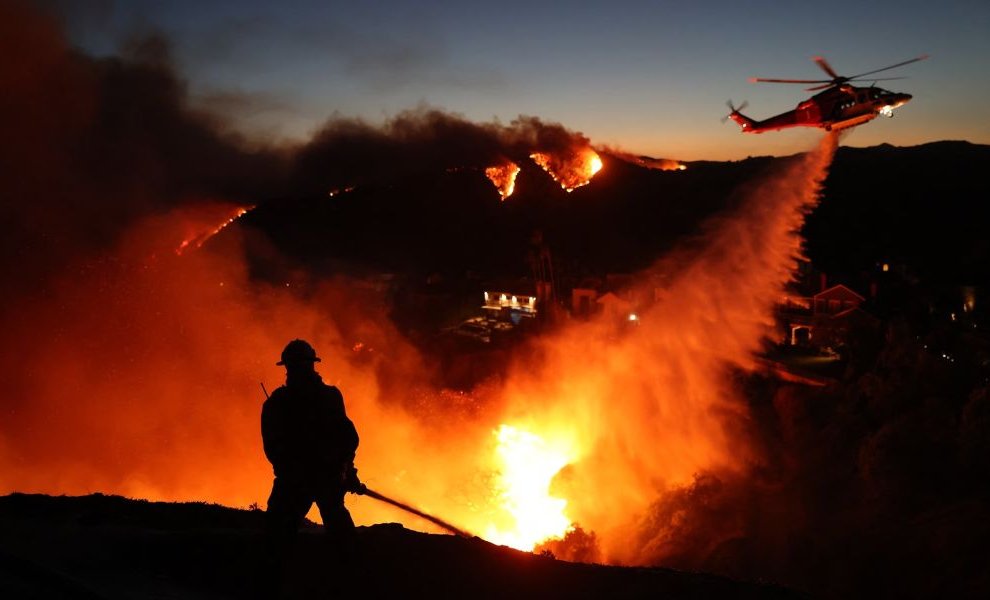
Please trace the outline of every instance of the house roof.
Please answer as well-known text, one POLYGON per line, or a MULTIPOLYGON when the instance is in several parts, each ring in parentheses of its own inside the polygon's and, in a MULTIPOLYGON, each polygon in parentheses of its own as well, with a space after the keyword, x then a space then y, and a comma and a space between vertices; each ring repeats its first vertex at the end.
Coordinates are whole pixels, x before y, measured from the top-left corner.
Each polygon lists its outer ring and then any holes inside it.
POLYGON ((880 320, 877 317, 859 307, 853 307, 830 316, 832 320, 849 320, 854 318, 863 320, 864 319, 871 322, 876 322, 880 320))
POLYGON ((633 304, 629 301, 624 299, 612 292, 607 292, 598 298, 596 302, 607 306, 610 305, 621 308, 620 309, 629 307, 633 304))
POLYGON ((864 302, 865 298, 846 286, 838 284, 820 292, 814 296, 814 300, 839 300, 864 302))

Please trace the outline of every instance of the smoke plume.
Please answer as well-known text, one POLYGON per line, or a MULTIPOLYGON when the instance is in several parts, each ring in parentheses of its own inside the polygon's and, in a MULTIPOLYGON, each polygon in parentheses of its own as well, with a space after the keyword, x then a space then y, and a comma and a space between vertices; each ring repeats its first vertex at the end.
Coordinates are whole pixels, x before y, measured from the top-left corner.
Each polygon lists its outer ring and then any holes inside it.
POLYGON ((276 152, 243 150, 234 134, 224 133, 219 119, 187 109, 185 87, 168 66, 167 44, 160 37, 143 38, 128 45, 123 56, 96 60, 70 49, 53 22, 18 2, 2 5, 0 75, 5 92, 0 100, 0 121, 6 136, 2 151, 3 219, 8 226, 0 246, 8 292, 45 281, 45 276, 83 253, 112 246, 118 235, 137 219, 208 197, 233 198, 249 204, 271 195, 284 167, 276 152))
MULTIPOLYGON (((261 453, 258 425, 262 381, 272 389, 283 377, 274 363, 286 339, 309 338, 324 355, 323 376, 343 388, 350 412, 364 434, 359 463, 366 481, 394 490, 414 490, 426 508, 462 507, 489 487, 477 466, 490 451, 490 421, 479 398, 426 386, 431 368, 382 316, 386 300, 372 288, 342 277, 317 282, 294 270, 277 282, 252 279, 245 248, 271 250, 250 231, 209 237, 248 207, 275 198, 325 192, 337 182, 376 181, 428 169, 484 167, 540 149, 553 152, 588 140, 559 126, 526 116, 508 125, 477 125, 435 110, 409 111, 379 128, 345 118, 331 118, 313 140, 299 148, 249 148, 216 116, 189 108, 185 83, 172 71, 163 37, 135 38, 117 58, 93 59, 70 48, 55 23, 21 3, 4 3, 0 9, 2 95, 0 118, 7 140, 2 154, 4 294, 0 354, 6 390, 0 434, 0 489, 73 494, 100 491, 163 499, 201 499, 243 506, 265 502, 271 472, 261 453), (412 458, 408 448, 431 448, 412 458), (448 465, 450 455, 464 457, 460 464, 448 465)), ((376 520, 384 509, 358 500, 358 518, 376 520)))
POLYGON ((294 188, 306 194, 324 194, 329 190, 355 186, 363 183, 387 181, 413 174, 463 168, 481 170, 511 162, 522 164, 536 151, 565 157, 591 149, 590 141, 580 133, 571 132, 559 124, 544 122, 537 117, 521 116, 506 125, 496 122, 484 124, 472 123, 457 115, 430 108, 422 108, 403 112, 379 126, 357 119, 338 117, 330 118, 296 156, 294 188))

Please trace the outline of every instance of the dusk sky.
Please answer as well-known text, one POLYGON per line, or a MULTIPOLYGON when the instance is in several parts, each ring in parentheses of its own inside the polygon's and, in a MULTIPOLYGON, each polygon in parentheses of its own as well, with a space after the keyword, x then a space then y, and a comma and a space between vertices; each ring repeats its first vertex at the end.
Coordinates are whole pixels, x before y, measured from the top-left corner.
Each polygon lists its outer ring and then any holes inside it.
POLYGON ((930 59, 877 76, 908 76, 879 86, 913 94, 915 99, 888 119, 881 117, 847 134, 842 143, 858 147, 885 143, 910 145, 949 138, 990 144, 990 1, 821 2, 614 2, 600 3, 383 1, 358 3, 308 0, 272 3, 249 0, 224 2, 132 0, 126 2, 61 0, 55 3, 73 42, 96 56, 111 54, 136 33, 162 32, 170 40, 174 59, 196 102, 228 114, 238 129, 261 141, 303 140, 333 114, 379 122, 404 110, 421 106, 440 108, 476 121, 509 121, 521 114, 537 116, 585 133, 594 142, 654 156, 682 159, 737 159, 751 155, 784 154, 807 149, 818 136, 817 130, 802 129, 743 136, 735 124, 719 122, 728 111, 725 100, 750 101, 745 114, 760 120, 791 108, 810 95, 801 85, 750 84, 749 76, 814 79, 825 76, 809 58, 823 54, 840 74, 853 75, 929 53, 930 59))

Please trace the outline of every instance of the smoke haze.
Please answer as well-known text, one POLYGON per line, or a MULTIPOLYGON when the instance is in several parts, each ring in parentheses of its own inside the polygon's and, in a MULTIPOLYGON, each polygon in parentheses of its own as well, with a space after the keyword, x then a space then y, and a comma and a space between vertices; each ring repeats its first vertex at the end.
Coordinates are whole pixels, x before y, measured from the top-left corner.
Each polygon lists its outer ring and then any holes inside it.
MULTIPOLYGON (((529 116, 508 125, 476 125, 437 110, 409 111, 380 127, 335 117, 304 147, 249 148, 216 116, 189 108, 186 87, 169 66, 167 40, 155 36, 132 39, 118 57, 96 60, 70 49, 55 23, 20 2, 2 5, 3 75, 2 124, 7 135, 0 178, 7 235, 3 236, 3 373, 8 390, 0 439, 3 489, 61 493, 110 492, 165 499, 205 499, 242 506, 266 500, 270 473, 261 453, 257 421, 262 399, 258 380, 275 387, 283 375, 273 364, 287 338, 307 337, 325 354, 324 376, 344 389, 354 419, 377 432, 363 439, 361 468, 369 483, 390 483, 436 501, 442 506, 478 494, 488 474, 477 475, 478 456, 490 453, 489 420, 479 421, 476 397, 425 387, 431 369, 382 316, 385 301, 373 290, 350 280, 309 281, 304 273, 292 272, 292 288, 252 280, 244 257, 247 246, 271 251, 264 241, 234 232, 197 249, 222 223, 245 208, 274 197, 326 191, 338 182, 382 180, 428 169, 484 167, 508 156, 526 156, 535 148, 554 151, 568 144, 588 145, 587 138, 529 116), (409 458, 408 447, 433 448, 437 456, 409 458), (451 455, 464 456, 464 464, 433 468, 451 455), (461 421, 462 438, 438 433, 461 421), (446 471, 442 483, 428 473, 446 471)), ((357 509, 375 520, 378 506, 357 509)))

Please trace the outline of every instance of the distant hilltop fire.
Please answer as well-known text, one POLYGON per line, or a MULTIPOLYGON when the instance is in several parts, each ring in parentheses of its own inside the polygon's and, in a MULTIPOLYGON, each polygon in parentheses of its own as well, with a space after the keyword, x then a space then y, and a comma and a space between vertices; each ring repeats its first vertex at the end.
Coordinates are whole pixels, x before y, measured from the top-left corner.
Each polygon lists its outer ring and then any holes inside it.
POLYGON ((515 186, 515 180, 520 170, 519 166, 510 161, 505 164, 496 166, 488 167, 485 171, 485 175, 495 186, 500 196, 503 201, 514 193, 515 186))
MULTIPOLYGON (((586 186, 603 167, 603 162, 599 153, 590 147, 585 147, 559 154, 552 154, 544 152, 534 152, 529 157, 569 193, 580 187, 586 186)), ((494 185, 503 201, 512 195, 515 189, 515 179, 521 169, 516 163, 509 161, 504 164, 489 167, 485 169, 485 174, 494 185)), ((688 169, 685 164, 677 160, 634 155, 624 152, 606 149, 602 152, 619 159, 647 169, 667 171, 682 171, 688 169)))
POLYGON ((626 152, 609 148, 603 148, 599 151, 613 157, 638 166, 654 170, 669 171, 682 171, 688 169, 685 164, 677 160, 665 158, 656 158, 644 155, 636 155, 626 152))
POLYGON ((659 158, 654 158, 646 156, 637 156, 635 162, 636 164, 651 169, 667 171, 682 171, 687 169, 686 165, 676 160, 659 158))
POLYGON ((391 180, 417 173, 464 170, 481 172, 491 181, 503 201, 516 191, 516 177, 530 160, 539 166, 568 193, 588 184, 603 167, 602 153, 614 156, 645 168, 671 170, 684 167, 676 161, 641 157, 603 147, 599 149, 582 133, 570 130, 558 123, 545 122, 536 117, 522 115, 507 124, 497 122, 477 123, 439 110, 407 110, 377 126, 359 119, 336 118, 329 120, 293 158, 293 172, 301 194, 322 195, 372 183, 391 180))
POLYGON ((175 250, 176 255, 181 255, 190 248, 199 248, 208 240, 239 218, 254 208, 254 205, 236 205, 228 202, 204 201, 192 205, 184 210, 180 211, 184 225, 185 235, 175 250))
MULTIPOLYGON (((624 161, 642 168, 666 171, 684 171, 687 167, 677 160, 636 155, 606 147, 593 147, 587 139, 580 135, 568 133, 550 145, 559 149, 552 151, 537 151, 524 155, 549 176, 567 193, 590 184, 592 180, 604 167, 602 156, 624 161)), ((241 205, 228 202, 209 200, 198 200, 179 211, 185 224, 184 236, 173 250, 178 256, 199 247, 232 223, 256 207, 252 205, 241 205)), ((483 171, 484 176, 493 184, 502 202, 514 195, 518 175, 522 170, 520 163, 502 156, 495 164, 482 168, 471 166, 448 166, 443 171, 450 172, 466 171, 473 172, 483 171)), ((325 192, 326 197, 334 199, 354 191, 358 186, 354 184, 331 188, 325 192)))
POLYGON ((531 158, 568 192, 588 184, 593 176, 601 170, 603 165, 600 156, 593 150, 589 148, 569 153, 563 156, 539 152, 531 154, 531 158))
MULTIPOLYGON (((600 156, 588 146, 556 154, 545 152, 534 152, 529 157, 569 193, 577 188, 587 185, 603 166, 600 156)), ((521 169, 516 163, 509 161, 503 164, 485 168, 485 175, 495 186, 503 201, 514 193, 516 177, 521 169)))

